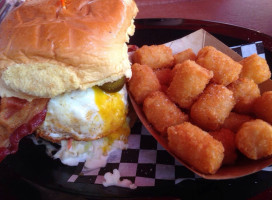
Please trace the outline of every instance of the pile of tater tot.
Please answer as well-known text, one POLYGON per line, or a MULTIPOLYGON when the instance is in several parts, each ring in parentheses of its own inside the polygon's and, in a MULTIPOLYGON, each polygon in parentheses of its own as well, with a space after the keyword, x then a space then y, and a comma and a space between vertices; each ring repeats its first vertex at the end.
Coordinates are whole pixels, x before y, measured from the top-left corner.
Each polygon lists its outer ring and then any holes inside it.
POLYGON ((132 57, 132 77, 128 83, 129 91, 137 104, 141 106, 147 120, 157 131, 162 136, 168 141, 168 146, 175 155, 198 171, 207 174, 214 174, 223 165, 234 165, 238 158, 243 155, 254 160, 264 158, 272 155, 272 91, 261 93, 258 85, 271 77, 269 66, 264 58, 254 54, 238 62, 211 46, 204 46, 196 55, 190 48, 174 55, 169 47, 162 45, 145 45, 135 51, 132 57))

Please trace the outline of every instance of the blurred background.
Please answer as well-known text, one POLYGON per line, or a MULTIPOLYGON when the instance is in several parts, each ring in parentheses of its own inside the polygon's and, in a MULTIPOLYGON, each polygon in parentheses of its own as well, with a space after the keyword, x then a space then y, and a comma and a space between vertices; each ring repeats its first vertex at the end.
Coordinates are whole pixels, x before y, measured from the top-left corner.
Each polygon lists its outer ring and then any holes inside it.
POLYGON ((180 18, 191 19, 206 20, 225 23, 231 24, 242 27, 255 30, 272 36, 272 0, 135 0, 139 8, 139 13, 136 18, 180 18))
MULTIPOLYGON (((254 30, 272 36, 272 0, 135 0, 139 8, 139 12, 137 16, 138 19, 149 18, 179 18, 190 19, 205 20, 230 24, 254 30)), ((15 4, 25 0, 0 0, 0 23, 3 18, 5 13, 15 4), (4 6, 8 1, 11 6, 4 6)))

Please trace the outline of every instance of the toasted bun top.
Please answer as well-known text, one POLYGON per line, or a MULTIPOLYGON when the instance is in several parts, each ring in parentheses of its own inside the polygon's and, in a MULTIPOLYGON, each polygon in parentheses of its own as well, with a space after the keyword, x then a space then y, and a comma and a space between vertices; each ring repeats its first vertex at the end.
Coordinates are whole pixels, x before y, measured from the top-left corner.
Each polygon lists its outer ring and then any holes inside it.
POLYGON ((126 42, 128 42, 129 35, 133 35, 134 31, 133 19, 138 11, 136 4, 133 0, 71 0, 66 2, 66 9, 62 7, 60 0, 27 0, 24 4, 14 11, 10 13, 2 23, 0 27, 0 73, 1 77, 0 82, 0 96, 15 96, 21 98, 30 99, 42 97, 50 98, 63 93, 78 89, 85 89, 94 85, 101 85, 106 82, 110 82, 118 79, 123 76, 131 77, 130 63, 128 59, 126 42))

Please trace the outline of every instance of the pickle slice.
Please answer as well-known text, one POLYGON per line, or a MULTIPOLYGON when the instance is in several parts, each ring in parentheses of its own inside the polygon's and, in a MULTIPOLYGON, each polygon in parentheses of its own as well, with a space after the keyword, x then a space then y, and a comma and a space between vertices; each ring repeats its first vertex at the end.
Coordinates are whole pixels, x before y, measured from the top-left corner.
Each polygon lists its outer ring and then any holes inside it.
POLYGON ((109 82, 104 84, 98 87, 101 89, 106 92, 111 93, 117 92, 122 89, 125 83, 125 76, 123 76, 123 77, 113 82, 109 82))

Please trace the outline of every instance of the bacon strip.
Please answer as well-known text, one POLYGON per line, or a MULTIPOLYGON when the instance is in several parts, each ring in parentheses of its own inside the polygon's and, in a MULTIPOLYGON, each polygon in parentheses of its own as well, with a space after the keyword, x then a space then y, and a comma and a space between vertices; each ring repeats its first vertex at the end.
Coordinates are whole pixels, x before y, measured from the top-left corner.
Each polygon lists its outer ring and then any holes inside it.
POLYGON ((8 155, 17 152, 18 148, 19 141, 25 136, 30 134, 35 131, 38 127, 45 119, 46 114, 47 110, 47 104, 50 99, 35 99, 29 103, 28 101, 13 97, 8 98, 2 98, 0 108, 0 162, 8 155))

